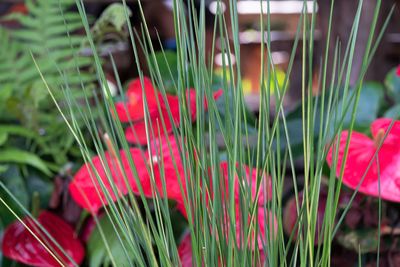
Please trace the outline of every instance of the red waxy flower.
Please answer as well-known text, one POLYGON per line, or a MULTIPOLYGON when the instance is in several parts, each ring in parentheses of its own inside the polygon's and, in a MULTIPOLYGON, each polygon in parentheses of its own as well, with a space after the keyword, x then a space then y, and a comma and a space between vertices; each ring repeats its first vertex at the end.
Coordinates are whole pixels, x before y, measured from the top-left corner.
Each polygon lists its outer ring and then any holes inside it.
MULTIPOLYGON (((254 168, 250 169, 247 165, 243 165, 241 169, 237 162, 236 169, 234 179, 235 184, 234 187, 235 200, 237 203, 240 199, 241 194, 244 200, 247 195, 251 190, 251 198, 254 202, 258 194, 258 204, 262 205, 272 198, 272 189, 271 178, 264 173, 259 173, 259 171, 254 168), (239 179, 238 174, 242 174, 245 175, 245 179, 239 179), (259 176, 258 186, 257 184, 257 176, 259 176)), ((226 183, 226 188, 228 188, 229 182, 229 167, 228 162, 220 162, 220 169, 221 173, 225 179, 226 183)))
POLYGON ((61 266, 60 261, 63 266, 75 266, 83 261, 85 252, 83 246, 77 238, 72 228, 59 217, 47 211, 43 211, 36 220, 42 225, 38 227, 31 218, 27 217, 22 220, 26 225, 47 247, 58 259, 58 262, 35 237, 25 227, 20 221, 16 221, 7 227, 4 233, 2 245, 2 251, 5 256, 14 260, 30 266, 46 267, 55 266, 61 266), (46 230, 57 243, 53 242, 43 231, 41 227, 46 230), (58 244, 69 256, 73 262, 55 245, 58 244))
MULTIPOLYGON (((127 122, 132 121, 133 125, 127 128, 125 134, 128 141, 135 144, 147 145, 146 125, 144 119, 145 112, 143 102, 144 98, 143 91, 145 94, 150 118, 149 125, 151 126, 150 135, 151 139, 160 137, 168 134, 172 132, 174 123, 178 127, 180 120, 179 97, 172 95, 166 95, 166 104, 162 95, 162 94, 153 87, 150 79, 144 77, 144 89, 142 90, 141 84, 139 79, 134 80, 130 85, 127 94, 127 103, 121 102, 116 103, 116 111, 121 122, 127 122), (167 111, 170 110, 172 121, 167 111), (162 122, 164 122, 165 128, 164 127, 162 122)), ((196 91, 193 89, 188 89, 186 94, 189 110, 192 120, 195 120, 197 111, 196 102, 196 91)), ((221 95, 223 91, 219 90, 213 94, 214 99, 218 99, 221 95)), ((205 109, 207 109, 207 103, 205 100, 204 105, 205 109)))
POLYGON ((182 266, 183 267, 192 267, 193 265, 193 257, 192 250, 191 237, 190 233, 187 233, 182 239, 178 248, 178 253, 182 266))
MULTIPOLYGON (((163 195, 163 180, 165 181, 167 196, 168 198, 173 199, 179 202, 183 200, 180 184, 186 193, 186 181, 184 169, 180 153, 182 146, 179 139, 178 142, 173 135, 167 137, 163 137, 155 140, 150 144, 149 148, 153 159, 148 161, 153 163, 154 176, 156 188, 162 197, 163 195)), ((144 193, 151 198, 153 189, 149 187, 147 192, 144 193)))
MULTIPOLYGON (((128 158, 124 150, 120 150, 120 154, 121 162, 113 155, 107 152, 105 154, 105 161, 98 156, 92 158, 92 162, 93 166, 96 171, 94 171, 91 164, 87 163, 78 170, 69 186, 69 190, 71 195, 78 204, 87 210, 92 213, 96 213, 104 204, 108 204, 108 201, 103 191, 104 190, 98 180, 100 178, 104 185, 105 189, 110 195, 114 201, 119 197, 128 193, 128 189, 123 174, 125 172, 127 180, 132 191, 136 193, 139 192, 134 175, 136 173, 131 169, 128 158), (113 185, 110 184, 107 174, 111 177, 113 185), (117 194, 114 193, 113 187, 114 185, 116 190, 117 194)), ((129 152, 129 157, 131 157, 141 183, 142 188, 148 187, 150 180, 146 166, 146 163, 142 156, 142 152, 136 148, 131 148, 129 152)))
MULTIPOLYGON (((393 119, 382 118, 374 121, 371 125, 371 132, 374 139, 371 139, 365 135, 357 132, 353 132, 350 137, 350 142, 348 154, 345 166, 344 165, 343 183, 350 188, 355 189, 361 181, 362 181, 359 192, 372 196, 379 197, 379 176, 380 180, 380 194, 383 199, 396 202, 400 202, 400 121, 395 121, 393 126, 387 136, 377 154, 377 157, 374 157, 379 145, 388 129, 393 119), (367 168, 372 160, 371 167, 365 175, 367 168), (361 180, 365 174, 364 180, 361 180)), ((335 167, 337 176, 339 176, 343 161, 347 139, 349 135, 349 131, 343 131, 340 137, 338 156, 338 163, 335 167)), ((332 167, 334 157, 336 152, 336 144, 333 144, 328 153, 327 158, 328 165, 332 167)))
POLYGON ((150 144, 148 152, 141 152, 141 150, 136 148, 131 148, 128 156, 122 149, 120 153, 121 162, 118 161, 116 157, 107 152, 105 155, 106 160, 104 163, 109 168, 103 166, 101 158, 97 156, 92 159, 92 163, 96 171, 92 170, 92 165, 88 163, 81 167, 74 177, 69 187, 70 192, 75 201, 81 206, 92 213, 96 213, 103 205, 108 204, 104 191, 108 191, 113 201, 129 192, 124 179, 123 172, 126 174, 128 183, 133 193, 139 194, 138 186, 135 181, 135 173, 130 167, 128 158, 131 157, 134 165, 138 174, 143 192, 146 197, 154 197, 154 192, 158 191, 160 196, 164 196, 163 191, 163 180, 166 185, 167 198, 183 201, 180 186, 180 180, 184 189, 186 188, 185 177, 183 166, 179 151, 180 144, 176 142, 174 136, 170 136, 155 140, 150 144), (114 186, 116 187, 118 194, 114 194, 113 187, 108 180, 107 173, 111 177, 114 186), (151 168, 154 173, 154 183, 152 183, 150 172, 151 168), (103 181, 104 189, 98 181, 98 176, 103 181))
POLYGON ((400 65, 399 65, 396 70, 396 74, 399 78, 400 76, 400 65))
POLYGON ((144 111, 143 100, 143 91, 144 91, 150 115, 156 113, 158 108, 157 102, 157 98, 162 102, 162 95, 155 90, 150 79, 145 77, 143 81, 144 87, 142 92, 142 88, 140 79, 136 79, 132 81, 129 85, 126 95, 127 102, 116 102, 115 106, 118 116, 121 122, 138 121, 143 120, 145 115, 144 111))

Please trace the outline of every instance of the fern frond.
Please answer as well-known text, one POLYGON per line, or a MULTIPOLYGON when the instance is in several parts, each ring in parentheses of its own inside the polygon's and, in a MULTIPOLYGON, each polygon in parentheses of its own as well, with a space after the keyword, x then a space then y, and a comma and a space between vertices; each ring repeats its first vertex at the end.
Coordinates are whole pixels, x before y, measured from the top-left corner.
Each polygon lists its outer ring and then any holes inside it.
MULTIPOLYGON (((76 87, 80 89, 82 80, 79 77, 79 73, 88 68, 92 63, 91 59, 80 55, 80 51, 81 45, 85 37, 74 33, 83 26, 79 14, 70 10, 75 1, 68 0, 53 1, 43 0, 28 0, 26 4, 29 12, 28 15, 17 15, 16 19, 21 23, 23 29, 12 32, 12 37, 19 46, 24 48, 24 54, 32 54, 40 67, 43 74, 50 86, 55 89, 63 85, 65 81, 60 73, 69 77, 68 82, 68 86, 72 88, 76 87)), ((38 72, 32 63, 32 58, 28 64, 21 64, 18 69, 18 76, 17 80, 20 82, 20 87, 25 88, 31 86, 38 78, 38 72)), ((85 79, 85 82, 93 82, 93 80, 85 79)), ((22 59, 23 63, 30 60, 22 59)), ((19 55, 21 58, 25 55, 19 55)))

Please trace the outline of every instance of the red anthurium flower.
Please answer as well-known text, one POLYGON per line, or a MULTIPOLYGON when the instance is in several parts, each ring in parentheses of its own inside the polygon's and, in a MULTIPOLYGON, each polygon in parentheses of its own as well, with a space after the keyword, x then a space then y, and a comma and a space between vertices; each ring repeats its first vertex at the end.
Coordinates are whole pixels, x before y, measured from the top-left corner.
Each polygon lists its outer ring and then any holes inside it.
POLYGON ((396 74, 399 78, 400 76, 400 65, 399 65, 396 70, 396 74))
POLYGON ((193 257, 192 250, 191 237, 190 233, 187 233, 182 239, 178 248, 178 253, 182 266, 183 267, 192 267, 193 265, 193 257))
MULTIPOLYGON (((353 132, 350 137, 350 142, 348 155, 346 163, 344 167, 343 183, 350 188, 355 189, 361 181, 362 181, 359 191, 365 194, 376 197, 381 196, 383 199, 396 202, 400 202, 400 121, 395 121, 393 126, 387 136, 377 154, 378 156, 374 157, 379 145, 388 129, 393 119, 382 118, 374 121, 371 126, 372 139, 363 134, 357 132, 353 132), (363 181, 362 179, 371 161, 371 166, 363 181), (380 179, 380 194, 379 193, 379 181, 378 176, 380 179)), ((349 135, 349 131, 343 131, 340 137, 338 156, 338 164, 335 166, 337 175, 339 176, 344 157, 347 138, 349 135)), ((336 144, 333 144, 327 155, 327 164, 332 167, 336 144)))
MULTIPOLYGON (((102 161, 99 156, 92 158, 92 163, 97 172, 93 170, 92 165, 88 163, 82 166, 75 175, 69 187, 69 191, 76 202, 91 213, 96 213, 104 204, 108 204, 107 198, 103 191, 103 189, 98 180, 100 178, 103 183, 105 188, 114 201, 119 197, 128 193, 128 191, 122 171, 123 170, 127 177, 127 180, 132 191, 136 193, 139 192, 135 178, 135 172, 130 167, 128 158, 124 150, 120 150, 120 154, 121 162, 118 161, 117 157, 107 152, 105 154, 105 161, 102 161), (107 174, 110 174, 113 182, 113 186, 110 183, 107 174), (115 194, 113 188, 115 185, 118 194, 115 194)), ((131 148, 129 152, 137 171, 142 187, 145 188, 149 186, 149 182, 150 180, 146 166, 146 163, 142 156, 142 152, 136 148, 131 148)))
MULTIPOLYGON (((157 107, 154 112, 150 113, 150 118, 149 125, 152 127, 148 129, 150 134, 150 139, 158 138, 171 133, 173 129, 173 125, 178 126, 180 122, 180 115, 179 100, 178 96, 168 95, 166 97, 168 104, 163 101, 161 94, 158 98, 160 101, 160 111, 157 107), (169 115, 169 111, 171 115, 171 119, 169 115)), ((147 145, 146 125, 145 120, 133 123, 132 127, 128 127, 125 131, 125 135, 128 142, 136 144, 147 145)), ((192 89, 187 90, 187 99, 192 122, 196 119, 197 112, 196 103, 196 92, 193 88, 192 89)), ((218 90, 213 95, 214 99, 218 99, 222 94, 223 90, 218 90)), ((206 110, 209 104, 205 100, 204 106, 206 110)))
MULTIPOLYGON (((132 127, 127 127, 125 134, 128 141, 135 144, 147 145, 146 125, 144 119, 144 107, 143 103, 144 97, 143 92, 145 93, 150 119, 149 124, 151 127, 150 135, 151 139, 172 133, 173 125, 179 126, 180 120, 179 97, 172 95, 166 95, 166 103, 161 93, 154 88, 150 79, 144 77, 144 88, 142 91, 141 83, 139 79, 134 80, 129 86, 127 93, 127 103, 121 102, 116 103, 116 111, 121 122, 127 122, 132 121, 133 123, 132 127), (167 111, 171 112, 172 122, 167 111), (162 122, 166 125, 164 130, 162 122)), ((196 102, 196 91, 193 89, 188 89, 186 94, 188 105, 192 120, 195 120, 197 111, 196 102)), ((223 90, 218 90, 213 95, 214 99, 218 99, 222 94, 223 90)), ((204 105, 205 109, 207 109, 207 103, 205 100, 204 105)))
MULTIPOLYGON (((180 153, 182 146, 179 139, 178 142, 173 135, 167 137, 163 137, 155 140, 150 144, 149 148, 153 159, 148 161, 153 164, 154 175, 156 188, 162 197, 163 195, 163 181, 165 181, 167 196, 169 198, 180 202, 184 201, 183 200, 180 184, 186 193, 186 182, 185 173, 180 153)), ((151 197, 154 189, 149 187, 147 192, 144 193, 148 196, 151 197)))
POLYGON ((36 220, 42 225, 38 227, 31 218, 27 217, 22 220, 26 225, 34 234, 27 230, 21 222, 17 221, 7 227, 4 233, 2 245, 2 251, 5 256, 14 260, 30 266, 46 267, 55 266, 75 266, 83 261, 85 252, 83 246, 77 238, 72 228, 59 217, 47 211, 43 211, 36 220), (47 247, 51 251, 53 255, 34 237, 35 234, 47 247), (55 243, 45 234, 41 227, 47 231, 57 243, 55 243), (73 261, 73 262, 55 245, 58 244, 73 261), (56 256, 58 261, 53 257, 56 256))
POLYGON ((143 97, 143 90, 146 96, 147 105, 149 110, 150 115, 157 112, 158 106, 157 97, 161 102, 162 100, 161 94, 156 91, 152 84, 151 80, 145 76, 143 80, 144 87, 142 91, 142 85, 140 79, 136 79, 131 82, 128 89, 126 94, 127 102, 116 102, 115 106, 118 116, 121 122, 138 121, 143 120, 145 113, 144 114, 143 97))
MULTIPOLYGON (((256 238, 254 232, 252 232, 248 240, 244 239, 249 237, 241 235, 244 227, 241 220, 241 211, 237 206, 236 213, 236 222, 235 226, 236 236, 236 241, 239 243, 245 244, 247 241, 253 250, 257 249, 262 250, 264 246, 268 245, 268 239, 275 238, 278 230, 278 225, 276 217, 273 213, 261 206, 259 206, 257 210, 257 218, 251 219, 250 213, 247 217, 247 224, 249 227, 251 223, 254 230, 258 226, 258 233, 256 238)), ((229 232, 226 234, 229 236, 229 232)))
POLYGON ((128 191, 121 168, 126 174, 130 188, 135 194, 139 194, 139 190, 134 176, 135 172, 130 167, 128 157, 131 157, 134 165, 138 174, 143 192, 146 197, 153 197, 156 190, 163 197, 163 180, 166 185, 167 198, 183 201, 179 181, 181 181, 183 188, 186 188, 184 168, 180 155, 179 148, 180 144, 175 140, 174 136, 170 136, 154 140, 149 147, 149 151, 143 152, 136 148, 131 148, 128 156, 122 149, 120 152, 121 163, 118 162, 117 158, 109 153, 105 153, 107 168, 103 166, 101 159, 98 155, 91 160, 96 172, 94 172, 90 163, 88 163, 81 167, 75 175, 69 187, 70 193, 77 203, 84 208, 92 213, 96 213, 103 205, 108 203, 103 187, 99 183, 96 174, 97 173, 103 183, 105 188, 114 201, 121 196, 127 194, 128 191), (109 173, 112 178, 113 184, 118 189, 118 194, 114 194, 113 187, 109 182, 107 177, 108 167, 110 171, 109 173), (151 169, 153 170, 155 183, 152 182, 150 174, 151 169))
MULTIPOLYGON (((239 201, 241 196, 245 197, 248 193, 251 186, 251 199, 255 200, 258 194, 258 204, 262 205, 272 198, 272 189, 271 178, 265 174, 260 173, 257 169, 254 168, 250 169, 247 165, 243 165, 241 169, 237 162, 234 180, 235 182, 234 188, 235 196, 235 201, 239 201), (244 179, 239 179, 238 174, 241 174, 245 175, 244 179), (260 177, 258 182, 259 184, 257 187, 257 174, 260 177)), ((225 161, 220 163, 220 169, 221 173, 225 179, 227 189, 229 182, 229 163, 225 161)))
MULTIPOLYGON (((170 134, 173 130, 173 124, 177 125, 179 122, 179 110, 174 112, 171 109, 171 113, 173 121, 171 121, 169 116, 167 110, 164 110, 160 113, 157 111, 155 115, 151 117, 149 123, 148 122, 149 128, 148 128, 150 139, 155 139, 170 134)), ((135 123, 130 127, 126 128, 125 132, 125 136, 128 142, 135 144, 146 145, 147 143, 147 137, 146 124, 144 120, 139 122, 135 123)))

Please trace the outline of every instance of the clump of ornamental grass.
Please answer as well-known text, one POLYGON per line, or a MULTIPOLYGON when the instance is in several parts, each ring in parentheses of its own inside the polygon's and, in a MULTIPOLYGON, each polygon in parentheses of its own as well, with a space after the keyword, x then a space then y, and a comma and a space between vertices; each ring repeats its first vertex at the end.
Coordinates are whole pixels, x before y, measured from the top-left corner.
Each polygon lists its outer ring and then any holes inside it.
MULTIPOLYGON (((360 94, 365 74, 385 30, 376 28, 381 0, 377 2, 359 78, 355 85, 349 86, 363 1, 359 1, 348 43, 336 42, 336 46, 331 48, 332 11, 329 18, 329 28, 322 58, 314 59, 314 51, 317 2, 309 16, 306 7, 300 17, 284 83, 277 82, 271 54, 269 0, 262 6, 265 16, 260 15, 263 37, 260 73, 266 73, 260 80, 259 116, 255 118, 246 110, 240 72, 240 49, 237 6, 233 0, 225 12, 219 4, 215 19, 213 44, 218 44, 223 54, 235 54, 236 64, 224 57, 222 76, 217 82, 213 69, 214 49, 209 59, 205 53, 205 1, 201 1, 200 9, 196 12, 193 1, 173 0, 173 13, 177 47, 177 65, 169 65, 165 56, 166 68, 160 68, 160 60, 156 56, 139 0, 139 6, 143 22, 141 31, 135 33, 129 22, 129 11, 124 0, 124 14, 136 63, 134 67, 140 75, 124 92, 114 65, 117 84, 122 100, 116 101, 111 94, 90 29, 83 2, 76 2, 94 59, 100 92, 78 103, 71 96, 69 76, 59 73, 66 83, 59 88, 46 87, 51 96, 58 89, 66 95, 62 105, 56 101, 57 107, 79 146, 86 163, 76 171, 69 187, 70 194, 97 226, 89 235, 103 244, 106 249, 96 262, 89 256, 89 266, 99 266, 101 262, 115 266, 330 266, 332 242, 347 212, 337 215, 342 182, 356 191, 345 207, 350 207, 357 191, 394 201, 400 201, 387 188, 380 189, 380 165, 374 161, 374 157, 392 153, 393 136, 400 123, 393 120, 379 120, 372 125, 374 140, 352 133, 360 94), (302 75, 301 120, 303 173, 297 171, 283 102, 288 92, 290 78, 294 75, 302 75), (283 190, 290 181, 295 187, 291 210, 296 215, 288 233, 284 233, 283 190), (345 161, 358 162, 355 147, 360 139, 367 147, 368 156, 354 171, 345 161), (319 97, 312 95, 314 61, 320 61, 318 89, 319 97), (90 147, 76 123, 78 119, 83 120, 92 138, 90 147), (138 59, 139 49, 145 52, 149 74, 146 78, 138 59), (295 56, 302 57, 302 73, 291 73, 295 56), (344 133, 343 119, 347 114, 351 114, 351 123, 344 133), (326 161, 331 168, 328 177, 322 176, 326 161), (185 225, 177 230, 177 212, 185 225), (346 105, 338 105, 339 95, 348 100, 346 105), (304 180, 303 191, 297 186, 300 175, 304 180), (328 58, 328 50, 335 50, 334 58, 328 58), (320 201, 321 186, 327 186, 320 201), (276 89, 271 92, 271 78, 276 89), (167 76, 173 84, 164 82, 167 76), (363 181, 374 181, 371 185, 363 181), (295 55, 300 48, 301 55, 295 55)), ((56 261, 59 265, 76 266, 82 262, 82 244, 63 246, 66 241, 56 236, 58 232, 32 217, 19 220, 42 246, 42 264, 56 261)), ((44 83, 48 84, 34 56, 33 60, 44 83)), ((389 168, 395 159, 386 157, 383 168, 389 168)), ((92 255, 94 248, 88 244, 86 254, 92 255)), ((13 250, 9 249, 11 257, 20 260, 13 250)), ((386 172, 382 180, 385 184, 390 181, 386 172)), ((111 54, 108 59, 115 64, 111 54)))

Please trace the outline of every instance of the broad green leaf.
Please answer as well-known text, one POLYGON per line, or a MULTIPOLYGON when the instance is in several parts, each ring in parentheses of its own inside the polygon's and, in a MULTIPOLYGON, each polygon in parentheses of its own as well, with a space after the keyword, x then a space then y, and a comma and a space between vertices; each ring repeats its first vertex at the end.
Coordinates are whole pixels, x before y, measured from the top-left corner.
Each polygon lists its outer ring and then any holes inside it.
POLYGON ((0 181, 6 186, 25 208, 28 208, 29 201, 29 197, 24 180, 17 166, 13 165, 9 167, 7 171, 0 175, 0 181))
POLYGON ((43 177, 37 172, 33 170, 31 170, 28 177, 26 177, 26 181, 27 189, 29 195, 32 196, 34 192, 38 192, 39 193, 41 208, 46 208, 49 202, 51 196, 53 192, 53 188, 54 186, 53 182, 43 177))
POLYGON ((33 154, 29 152, 13 148, 8 148, 10 149, 5 149, 0 151, 0 163, 12 163, 25 164, 33 167, 41 171, 48 176, 52 175, 51 171, 49 170, 44 161, 34 154, 33 154))
MULTIPOLYGON (((292 152, 293 157, 295 158, 299 157, 303 155, 303 141, 302 120, 300 119, 294 119, 286 122, 287 130, 289 138, 290 145, 292 152)), ((283 151, 287 149, 287 147, 288 141, 287 141, 284 129, 283 123, 281 123, 280 126, 280 149, 283 151)), ((312 133, 314 139, 317 137, 318 133, 318 125, 315 125, 314 130, 312 133)), ((276 141, 274 141, 274 147, 276 147, 276 141)))
POLYGON ((161 76, 162 82, 166 90, 166 91, 171 93, 176 94, 176 88, 174 88, 174 81, 177 81, 179 77, 178 78, 179 73, 178 72, 178 60, 176 52, 166 51, 164 52, 159 52, 155 53, 155 62, 151 62, 155 65, 153 66, 158 66, 161 76))
POLYGON ((1 132, 0 130, 0 146, 1 146, 6 142, 8 138, 8 134, 5 132, 1 132))
POLYGON ((362 230, 357 230, 344 234, 340 235, 337 239, 340 244, 346 248, 361 253, 376 252, 378 248, 378 234, 376 229, 360 229, 362 230))
MULTIPOLYGON (((361 90, 359 102, 356 111, 356 119, 354 127, 356 131, 357 130, 362 131, 368 129, 371 123, 377 118, 380 106, 381 106, 384 96, 384 89, 382 85, 378 83, 374 82, 366 82, 361 90)), ((345 101, 342 99, 339 103, 336 110, 339 115, 344 103, 351 106, 346 113, 344 118, 343 125, 345 129, 350 127, 351 120, 352 106, 354 105, 355 95, 350 103, 351 96, 355 94, 355 91, 353 90, 345 101)))
MULTIPOLYGON (((11 165, 5 173, 0 174, 0 183, 7 188, 10 192, 20 203, 20 204, 26 208, 29 208, 29 196, 22 176, 17 166, 11 165)), ((14 212, 20 216, 24 215, 20 207, 6 191, 1 187, 0 190, 0 196, 14 212)), ((0 204, 0 225, 6 226, 15 221, 15 217, 4 204, 0 204)), ((3 266, 13 266, 9 265, 10 261, 3 261, 3 266)), ((1 232, 0 237, 1 239, 1 232)))
POLYGON ((8 170, 9 166, 10 165, 4 164, 0 164, 0 175, 8 170))
POLYGON ((400 103, 400 77, 396 75, 396 70, 394 69, 388 73, 385 79, 385 85, 387 89, 387 92, 390 98, 394 100, 396 103, 400 103))
MULTIPOLYGON (((100 225, 103 232, 108 245, 115 260, 117 265, 120 266, 126 265, 129 261, 123 251, 123 246, 119 240, 116 234, 112 224, 107 215, 104 215, 100 220, 100 225)), ((87 253, 90 267, 96 267, 103 266, 102 264, 110 260, 109 256, 106 250, 106 247, 100 233, 98 226, 96 226, 89 239, 87 247, 87 253)))
POLYGON ((384 117, 389 118, 399 119, 400 117, 400 104, 398 104, 394 106, 389 109, 384 113, 384 117))
POLYGON ((12 94, 13 90, 12 86, 9 84, 5 86, 3 86, 1 87, 0 92, 0 101, 2 102, 9 98, 12 94))
POLYGON ((5 125, 1 125, 0 123, 0 135, 3 134, 13 135, 20 136, 30 139, 34 139, 38 141, 41 141, 42 137, 40 136, 35 132, 22 126, 9 124, 5 125))

